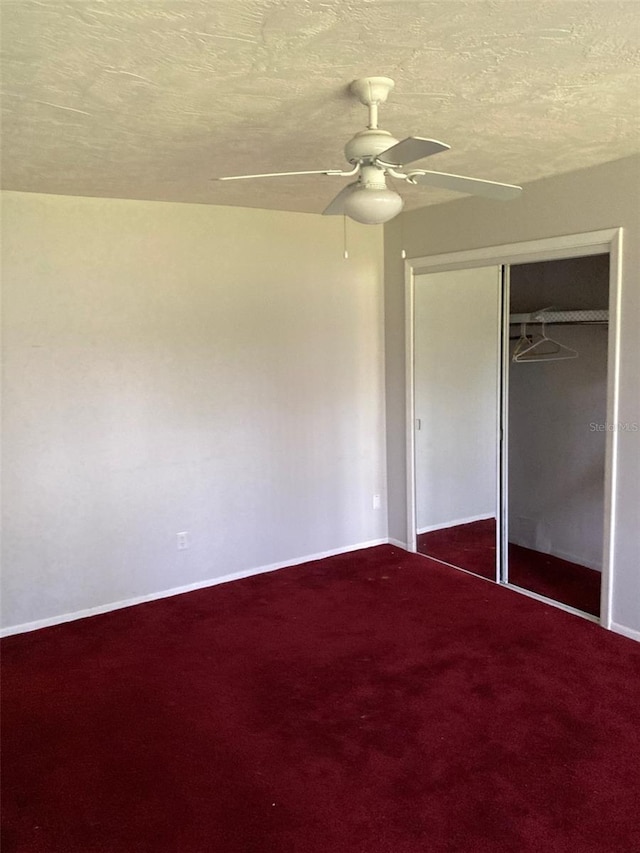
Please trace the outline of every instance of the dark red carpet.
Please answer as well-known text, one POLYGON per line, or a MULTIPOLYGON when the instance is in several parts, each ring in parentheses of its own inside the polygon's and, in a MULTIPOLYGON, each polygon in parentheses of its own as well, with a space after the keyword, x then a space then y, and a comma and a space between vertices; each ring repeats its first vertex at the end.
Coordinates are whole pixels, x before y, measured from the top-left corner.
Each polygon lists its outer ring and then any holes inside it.
POLYGON ((487 519, 435 530, 417 536, 417 550, 421 553, 465 569, 488 579, 495 580, 496 576, 496 519, 487 519))
MULTIPOLYGON (((595 570, 546 554, 509 543, 509 580, 513 584, 596 616, 600 614, 600 597, 601 575, 595 570)), ((495 519, 488 519, 422 534, 418 538, 418 550, 422 553, 466 569, 486 578, 495 579, 496 535, 495 519)))
POLYGON ((382 546, 3 640, 4 853, 350 853, 634 853, 640 849, 638 806, 640 799, 640 646, 593 624, 500 587, 389 546, 382 546))
POLYGON ((509 576, 510 582, 524 589, 532 591, 596 616, 600 614, 601 573, 597 571, 559 558, 509 543, 509 576))

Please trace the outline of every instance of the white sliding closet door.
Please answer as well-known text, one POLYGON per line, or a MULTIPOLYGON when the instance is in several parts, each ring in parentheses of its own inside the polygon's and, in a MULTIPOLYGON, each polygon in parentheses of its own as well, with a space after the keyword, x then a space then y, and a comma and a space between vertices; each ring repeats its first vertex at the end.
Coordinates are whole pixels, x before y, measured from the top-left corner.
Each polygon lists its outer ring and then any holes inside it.
POLYGON ((419 552, 491 579, 496 579, 498 502, 501 308, 501 266, 487 266, 417 275, 414 284, 414 354, 416 513, 417 543, 419 552))

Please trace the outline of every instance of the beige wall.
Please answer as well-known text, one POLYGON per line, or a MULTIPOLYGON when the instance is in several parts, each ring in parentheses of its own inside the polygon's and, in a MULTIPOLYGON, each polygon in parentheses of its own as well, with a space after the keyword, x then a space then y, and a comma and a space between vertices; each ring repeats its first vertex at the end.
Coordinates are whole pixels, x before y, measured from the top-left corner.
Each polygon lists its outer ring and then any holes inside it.
POLYGON ((313 215, 205 206, 11 193, 3 195, 4 498, 3 625, 13 626, 368 541, 386 537, 381 229, 354 225, 350 232, 350 260, 342 259, 342 221, 313 215), (192 547, 178 552, 175 533, 189 530, 192 547), (382 510, 372 508, 372 494, 382 494, 382 510))
MULTIPOLYGON (((620 422, 640 422, 640 337, 638 333, 640 322, 640 202, 640 157, 634 157, 528 184, 520 200, 504 204, 470 198, 407 213, 385 226, 385 308, 389 535, 404 540, 406 533, 405 381, 404 293, 402 247, 410 258, 624 226, 620 396, 620 422)), ((633 630, 640 631, 640 572, 637 565, 640 546, 638 511, 640 504, 640 433, 620 432, 616 495, 618 507, 615 547, 614 623, 633 630)))
MULTIPOLYGON (((17 625, 385 537, 405 539, 404 302, 399 218, 385 227, 385 311, 388 529, 385 514, 382 259, 380 229, 352 225, 349 262, 342 260, 341 222, 311 215, 217 207, 5 193, 3 197, 3 492, 3 625, 17 625), (190 531, 191 549, 177 552, 175 534, 190 531), (382 493, 383 511, 372 510, 373 493, 382 493)), ((637 198, 639 157, 529 184, 521 200, 507 204, 463 200, 403 215, 404 246, 412 257, 619 226, 625 227, 620 421, 639 421, 640 224, 637 198)), ((640 574, 637 568, 640 461, 637 433, 620 433, 614 621, 640 630, 640 574)))

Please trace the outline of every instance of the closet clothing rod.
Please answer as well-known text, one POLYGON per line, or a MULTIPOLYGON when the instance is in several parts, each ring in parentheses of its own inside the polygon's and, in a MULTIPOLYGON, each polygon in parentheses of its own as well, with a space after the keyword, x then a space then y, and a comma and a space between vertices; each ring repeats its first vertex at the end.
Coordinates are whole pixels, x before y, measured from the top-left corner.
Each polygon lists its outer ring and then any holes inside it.
POLYGON ((545 324, 556 323, 556 324, 583 323, 606 324, 609 320, 609 310, 589 310, 557 311, 553 310, 528 313, 510 314, 510 324, 520 324, 539 323, 544 322, 545 324))

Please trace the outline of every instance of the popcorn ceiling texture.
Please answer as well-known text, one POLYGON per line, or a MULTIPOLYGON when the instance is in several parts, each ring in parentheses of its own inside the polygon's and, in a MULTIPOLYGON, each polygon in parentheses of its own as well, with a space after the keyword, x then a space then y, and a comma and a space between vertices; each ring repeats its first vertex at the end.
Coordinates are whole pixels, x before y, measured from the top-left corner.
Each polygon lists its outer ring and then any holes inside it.
MULTIPOLYGON (((347 84, 356 77, 374 74, 394 77, 396 88, 381 111, 381 126, 400 138, 414 133, 450 143, 452 150, 423 161, 423 167, 517 184, 627 156, 640 149, 639 91, 640 21, 636 2, 563 0, 441 0, 430 2, 371 0, 174 0, 11 0, 3 3, 3 186, 13 190, 95 196, 166 200, 319 212, 348 180, 321 176, 228 183, 210 181, 213 176, 251 172, 344 167, 343 144, 366 124, 366 109, 347 95, 347 84)), ((402 186, 408 209, 459 197, 445 191, 402 186)))

